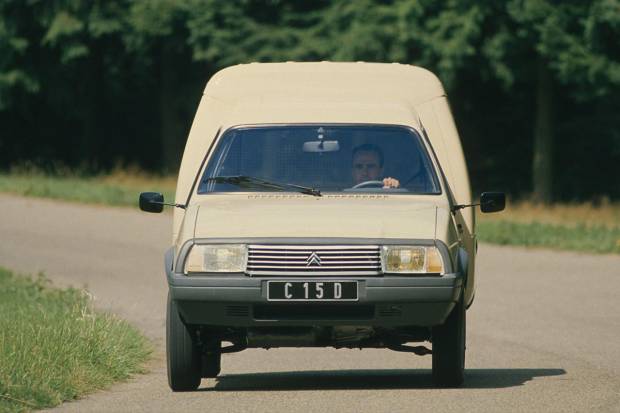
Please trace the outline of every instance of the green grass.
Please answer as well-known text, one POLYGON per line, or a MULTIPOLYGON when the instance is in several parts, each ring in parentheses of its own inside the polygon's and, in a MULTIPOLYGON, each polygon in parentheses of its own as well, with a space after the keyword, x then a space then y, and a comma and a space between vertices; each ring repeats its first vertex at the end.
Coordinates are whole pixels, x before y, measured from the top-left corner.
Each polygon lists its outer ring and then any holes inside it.
POLYGON ((40 174, 0 174, 0 192, 14 193, 19 195, 64 200, 85 203, 119 206, 137 206, 140 192, 149 191, 162 192, 166 200, 174 200, 174 184, 170 184, 170 179, 152 178, 127 179, 114 175, 95 177, 81 177, 77 176, 61 177, 48 176, 40 174))
POLYGON ((64 401, 73 399, 144 371, 144 365, 151 351, 151 345, 138 331, 127 323, 111 315, 93 311, 91 300, 85 292, 74 289, 53 289, 44 278, 33 279, 15 275, 8 270, 0 268, 0 412, 18 412, 58 405, 64 401))
POLYGON ((620 253, 620 227, 609 227, 601 225, 590 226, 583 224, 579 224, 571 226, 536 222, 527 223, 510 221, 495 220, 493 221, 483 221, 478 224, 477 229, 479 240, 485 242, 504 245, 513 245, 539 247, 600 253, 620 253))

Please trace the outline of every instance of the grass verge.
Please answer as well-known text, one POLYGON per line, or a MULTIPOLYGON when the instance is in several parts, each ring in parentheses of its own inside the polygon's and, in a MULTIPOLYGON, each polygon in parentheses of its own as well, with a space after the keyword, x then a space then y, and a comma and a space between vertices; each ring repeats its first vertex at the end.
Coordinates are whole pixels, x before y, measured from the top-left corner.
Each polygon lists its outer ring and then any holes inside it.
POLYGON ((620 228, 611 228, 604 226, 589 226, 582 224, 574 226, 566 226, 536 222, 525 223, 500 220, 479 222, 477 227, 478 235, 480 241, 494 244, 539 247, 600 253, 620 253, 620 228))
POLYGON ((478 214, 478 221, 477 230, 480 241, 496 244, 526 246, 600 253, 620 253, 620 203, 602 202, 595 205, 590 203, 541 205, 526 201, 508 203, 506 211, 490 214, 478 214))
POLYGON ((35 279, 15 275, 6 269, 0 268, 0 412, 19 412, 54 406, 127 378, 133 374, 143 372, 143 366, 151 351, 151 345, 138 331, 127 323, 111 315, 94 311, 89 297, 84 291, 73 289, 53 289, 42 275, 35 279))
POLYGON ((73 175, 59 177, 47 175, 40 173, 24 173, 20 172, 7 174, 0 174, 0 192, 11 193, 26 196, 57 199, 84 203, 120 206, 137 206, 140 192, 151 191, 163 193, 166 200, 174 200, 175 182, 173 177, 160 177, 143 174, 134 174, 127 172, 117 171, 107 175, 88 177, 73 175))

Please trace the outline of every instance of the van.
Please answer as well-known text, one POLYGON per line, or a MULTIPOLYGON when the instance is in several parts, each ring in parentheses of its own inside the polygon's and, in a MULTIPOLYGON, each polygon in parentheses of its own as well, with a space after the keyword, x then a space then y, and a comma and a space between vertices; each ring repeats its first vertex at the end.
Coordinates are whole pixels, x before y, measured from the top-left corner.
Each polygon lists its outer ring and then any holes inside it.
POLYGON ((172 246, 164 256, 169 290, 167 312, 167 362, 169 385, 173 391, 195 390, 203 379, 219 375, 222 355, 250 348, 305 347, 380 348, 432 356, 432 378, 437 386, 459 386, 464 379, 466 311, 474 301, 476 244, 474 206, 480 206, 483 213, 503 210, 506 196, 497 192, 482 193, 479 202, 473 205, 465 158, 444 90, 437 77, 424 68, 399 64, 361 63, 298 63, 242 64, 221 70, 210 79, 202 96, 183 154, 174 203, 166 203, 160 193, 147 192, 140 194, 140 209, 160 213, 164 205, 174 205, 172 246))

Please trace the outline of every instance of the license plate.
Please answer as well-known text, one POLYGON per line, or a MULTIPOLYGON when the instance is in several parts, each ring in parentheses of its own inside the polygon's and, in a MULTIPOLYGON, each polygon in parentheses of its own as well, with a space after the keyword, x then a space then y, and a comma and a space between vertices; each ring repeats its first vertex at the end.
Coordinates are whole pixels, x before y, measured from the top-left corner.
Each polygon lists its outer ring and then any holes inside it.
POLYGON ((267 281, 268 293, 267 297, 269 301, 358 301, 358 294, 357 281, 267 281))

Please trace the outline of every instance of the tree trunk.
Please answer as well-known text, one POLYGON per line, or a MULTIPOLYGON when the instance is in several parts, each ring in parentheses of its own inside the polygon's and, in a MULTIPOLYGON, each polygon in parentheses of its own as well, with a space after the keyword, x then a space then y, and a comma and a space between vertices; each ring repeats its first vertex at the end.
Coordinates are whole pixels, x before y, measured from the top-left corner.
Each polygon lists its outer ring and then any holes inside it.
POLYGON ((176 172, 180 164, 183 147, 185 140, 185 121, 183 114, 182 100, 184 97, 181 91, 183 82, 179 75, 179 66, 181 66, 177 61, 178 57, 175 53, 174 46, 174 40, 168 40, 164 39, 161 50, 160 75, 160 96, 162 164, 164 173, 176 172))
POLYGON ((553 196, 553 97, 552 75, 547 65, 547 63, 543 58, 539 58, 537 74, 536 115, 534 129, 533 164, 533 197, 534 201, 544 203, 551 203, 553 196))
POLYGON ((106 146, 104 128, 105 120, 102 118, 106 112, 100 109, 105 106, 105 80, 103 61, 103 47, 101 43, 96 40, 90 44, 89 51, 90 55, 84 64, 84 70, 88 74, 88 82, 84 82, 78 88, 82 101, 81 106, 83 113, 83 129, 78 148, 79 154, 80 168, 91 168, 96 172, 102 167, 108 166, 101 153, 101 148, 106 146))

